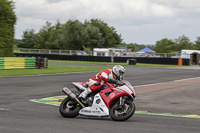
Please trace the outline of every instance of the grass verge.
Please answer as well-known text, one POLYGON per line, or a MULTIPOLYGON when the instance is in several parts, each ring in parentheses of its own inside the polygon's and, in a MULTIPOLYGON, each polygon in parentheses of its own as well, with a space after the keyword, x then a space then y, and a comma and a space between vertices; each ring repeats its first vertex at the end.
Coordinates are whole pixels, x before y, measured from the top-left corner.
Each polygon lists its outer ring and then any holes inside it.
POLYGON ((140 67, 160 67, 164 68, 169 67, 178 67, 178 65, 166 65, 152 64, 148 64, 138 63, 135 65, 129 65, 126 63, 118 63, 100 62, 96 62, 78 61, 69 61, 53 60, 49 60, 49 62, 53 62, 68 63, 86 64, 91 64, 104 65, 103 67, 99 67, 85 66, 81 66, 63 65, 53 65, 49 64, 48 69, 15 69, 9 70, 11 69, 5 70, 0 70, 0 76, 13 76, 30 75, 47 74, 63 73, 76 72, 96 71, 100 71, 106 68, 110 68, 111 67, 106 67, 106 65, 113 65, 113 66, 118 64, 119 65, 127 66, 140 67))

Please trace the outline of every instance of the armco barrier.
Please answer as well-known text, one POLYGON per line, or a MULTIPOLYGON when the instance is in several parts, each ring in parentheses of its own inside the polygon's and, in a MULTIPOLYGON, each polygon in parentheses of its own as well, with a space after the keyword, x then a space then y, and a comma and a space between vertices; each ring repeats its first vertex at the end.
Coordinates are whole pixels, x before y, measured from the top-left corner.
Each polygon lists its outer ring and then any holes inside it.
POLYGON ((0 69, 13 69, 28 68, 35 68, 36 66, 36 58, 34 57, 0 57, 0 69))
MULTIPOLYGON (((111 62, 111 57, 99 56, 87 56, 69 55, 65 55, 47 54, 42 54, 24 53, 15 53, 16 56, 25 57, 39 57, 43 58, 46 57, 51 60, 67 60, 80 61, 84 61, 101 62, 111 62)), ((114 57, 114 62, 121 62, 126 63, 128 59, 136 59, 136 62, 139 63, 156 64, 176 65, 178 65, 178 58, 156 58, 138 57, 114 57)), ((190 65, 190 59, 182 59, 182 65, 190 65)))

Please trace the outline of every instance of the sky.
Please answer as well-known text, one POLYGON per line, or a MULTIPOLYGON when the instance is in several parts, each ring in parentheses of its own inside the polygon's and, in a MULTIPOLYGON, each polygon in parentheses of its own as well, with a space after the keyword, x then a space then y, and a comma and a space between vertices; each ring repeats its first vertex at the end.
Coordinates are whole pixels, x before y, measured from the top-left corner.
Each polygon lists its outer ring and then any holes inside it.
POLYGON ((172 39, 176 39, 183 35, 187 36, 191 42, 195 42, 200 35, 200 0, 13 0, 15 3, 15 8, 14 10, 16 14, 18 19, 15 28, 15 38, 21 39, 24 31, 28 29, 33 29, 37 32, 44 26, 46 21, 48 21, 54 24, 59 20, 63 24, 69 20, 75 20, 77 19, 82 22, 86 20, 95 19, 99 19, 103 21, 109 25, 115 28, 118 34, 121 34, 124 43, 150 44, 154 44, 158 41, 165 38, 172 39))

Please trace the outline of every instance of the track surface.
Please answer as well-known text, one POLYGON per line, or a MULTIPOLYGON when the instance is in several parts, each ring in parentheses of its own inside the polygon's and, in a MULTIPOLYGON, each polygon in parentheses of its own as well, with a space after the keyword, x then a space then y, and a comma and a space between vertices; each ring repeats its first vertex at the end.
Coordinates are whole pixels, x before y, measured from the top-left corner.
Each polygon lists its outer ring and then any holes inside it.
MULTIPOLYGON (((7 77, 0 77, 0 133, 58 133, 62 132, 77 133, 85 133, 92 132, 96 133, 109 132, 114 132, 118 133, 125 132, 152 132, 167 133, 171 132, 176 133, 200 133, 200 119, 165 116, 158 116, 142 114, 135 114, 132 118, 125 122, 117 122, 113 121, 109 118, 97 118, 79 117, 72 119, 62 118, 58 111, 58 107, 28 101, 32 99, 37 99, 54 96, 63 95, 61 90, 64 86, 73 87, 71 82, 76 81, 84 82, 89 78, 98 72, 88 72, 86 73, 79 73, 63 74, 51 75, 29 76, 7 77)), ((153 92, 145 93, 140 93, 137 95, 136 104, 137 110, 147 110, 153 112, 168 112, 180 114, 200 114, 199 97, 200 93, 199 84, 192 85, 153 92)), ((136 86, 155 83, 166 82, 176 80, 196 77, 200 77, 200 70, 186 70, 171 68, 170 69, 164 68, 144 68, 126 67, 126 79, 136 86)))

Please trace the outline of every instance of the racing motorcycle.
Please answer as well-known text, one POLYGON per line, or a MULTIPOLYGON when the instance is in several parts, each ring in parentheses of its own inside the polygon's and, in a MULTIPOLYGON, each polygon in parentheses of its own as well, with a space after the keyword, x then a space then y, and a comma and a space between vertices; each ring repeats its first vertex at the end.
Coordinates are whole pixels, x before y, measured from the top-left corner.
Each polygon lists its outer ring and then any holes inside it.
POLYGON ((73 92, 65 86, 62 90, 68 97, 65 98, 61 103, 59 107, 60 114, 64 117, 71 118, 73 118, 79 115, 87 116, 104 117, 108 117, 110 116, 113 120, 118 121, 124 121, 128 119, 134 114, 135 110, 135 105, 133 101, 136 99, 136 95, 135 91, 133 87, 129 82, 124 80, 120 87, 119 85, 116 86, 112 84, 108 83, 105 85, 103 85, 98 93, 91 93, 84 99, 78 98, 79 94, 85 90, 86 88, 83 82, 72 82, 75 87, 78 91, 73 92))

